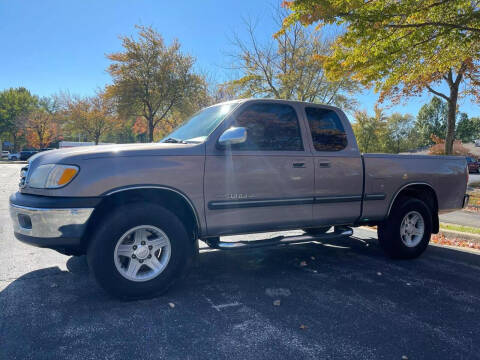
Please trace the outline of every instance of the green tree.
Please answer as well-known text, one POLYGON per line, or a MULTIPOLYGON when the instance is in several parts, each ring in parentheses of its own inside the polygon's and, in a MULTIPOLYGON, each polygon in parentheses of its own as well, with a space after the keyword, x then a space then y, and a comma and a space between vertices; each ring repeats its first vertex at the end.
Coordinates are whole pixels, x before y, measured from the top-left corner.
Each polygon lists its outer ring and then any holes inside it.
POLYGON ((17 88, 11 88, 0 92, 0 133, 7 133, 13 141, 15 152, 18 148, 19 138, 24 135, 28 114, 38 105, 38 98, 30 93, 30 91, 22 87, 17 88))
POLYGON ((125 36, 121 38, 123 51, 106 55, 112 62, 107 70, 113 78, 113 84, 107 90, 107 94, 116 100, 119 113, 125 117, 133 117, 142 116, 146 121, 148 130, 149 140, 153 141, 155 128, 170 115, 173 110, 184 107, 188 104, 194 104, 193 108, 198 108, 208 102, 205 82, 203 77, 193 72, 194 58, 181 52, 179 41, 174 41, 170 46, 166 45, 161 35, 150 27, 137 26, 138 32, 137 38, 125 36))
POLYGON ((469 118, 467 114, 461 112, 460 117, 457 125, 456 136, 458 138, 465 143, 471 142, 475 140, 480 138, 480 117, 469 118))
POLYGON ((414 121, 412 116, 408 114, 393 113, 392 115, 387 118, 387 125, 386 123, 387 130, 385 142, 386 146, 386 152, 397 153, 403 152, 408 150, 412 150, 415 146, 416 142, 413 136, 412 131, 414 127, 414 121))
MULTIPOLYGON (((337 81, 330 81, 326 78, 322 59, 330 54, 330 42, 318 33, 305 28, 299 24, 295 24, 276 38, 269 37, 266 41, 261 41, 257 33, 255 24, 251 21, 246 21, 247 41, 234 34, 233 44, 237 51, 231 55, 233 62, 232 66, 240 74, 239 78, 227 83, 227 93, 232 92, 239 97, 265 97, 313 102, 337 105, 350 110, 357 104, 349 95, 358 89, 358 84, 348 78, 344 78, 337 81)), ((280 27, 286 13, 278 10, 274 17, 280 27)))
POLYGON ((385 152, 386 146, 385 142, 387 131, 387 121, 382 109, 375 105, 375 116, 369 116, 366 111, 357 111, 354 116, 355 121, 352 125, 360 151, 365 153, 372 152, 385 152))
POLYGON ((420 108, 415 125, 415 129, 418 137, 418 146, 428 146, 433 144, 432 135, 440 138, 444 138, 448 113, 448 108, 447 104, 437 97, 433 97, 430 103, 424 105, 420 108))
POLYGON ((426 90, 446 100, 448 108, 445 136, 445 154, 452 154, 455 130, 458 97, 471 94, 479 101, 480 76, 479 71, 480 49, 480 13, 478 1, 419 0, 400 0, 396 1, 384 0, 369 1, 359 0, 293 0, 284 3, 293 12, 284 23, 283 32, 298 21, 306 25, 317 23, 320 28, 325 25, 337 25, 343 30, 342 34, 338 36, 333 46, 333 53, 326 59, 325 66, 331 79, 351 77, 366 85, 374 84, 375 90, 380 92, 380 101, 389 96, 396 102, 402 97, 421 94, 426 90), (445 91, 440 87, 441 83, 446 83, 445 91))

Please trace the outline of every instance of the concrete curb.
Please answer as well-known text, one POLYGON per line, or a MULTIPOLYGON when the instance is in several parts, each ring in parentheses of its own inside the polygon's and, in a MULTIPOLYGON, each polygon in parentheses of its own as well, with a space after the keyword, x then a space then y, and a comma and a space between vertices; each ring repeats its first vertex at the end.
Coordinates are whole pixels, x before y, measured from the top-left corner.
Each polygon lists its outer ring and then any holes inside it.
POLYGON ((29 162, 27 161, 12 161, 4 160, 0 160, 0 164, 12 165, 17 164, 26 164, 29 162))
POLYGON ((440 229, 439 234, 444 234, 447 239, 450 238, 456 238, 458 239, 470 241, 475 243, 480 244, 480 235, 476 234, 472 234, 468 233, 449 230, 440 229))
MULTIPOLYGON (((461 239, 459 240, 464 240, 480 244, 480 235, 476 234, 472 234, 468 233, 455 231, 451 230, 446 230, 440 229, 439 233, 436 235, 444 234, 447 239, 452 238, 461 239)), ((376 232, 375 229, 369 228, 370 227, 361 226, 362 229, 371 231, 376 232)), ((431 234, 434 235, 436 234, 431 234)))

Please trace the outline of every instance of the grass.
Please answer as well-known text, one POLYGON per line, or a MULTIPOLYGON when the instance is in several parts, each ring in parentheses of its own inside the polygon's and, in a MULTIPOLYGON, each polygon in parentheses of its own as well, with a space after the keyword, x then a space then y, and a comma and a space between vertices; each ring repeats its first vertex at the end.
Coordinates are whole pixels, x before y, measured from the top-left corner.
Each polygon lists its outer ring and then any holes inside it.
POLYGON ((440 230, 449 230, 454 231, 467 233, 474 234, 479 234, 480 236, 480 228, 475 228, 466 226, 450 224, 440 223, 440 230))
POLYGON ((471 191, 473 192, 469 192, 470 197, 469 201, 469 205, 478 206, 480 206, 480 191, 471 191))

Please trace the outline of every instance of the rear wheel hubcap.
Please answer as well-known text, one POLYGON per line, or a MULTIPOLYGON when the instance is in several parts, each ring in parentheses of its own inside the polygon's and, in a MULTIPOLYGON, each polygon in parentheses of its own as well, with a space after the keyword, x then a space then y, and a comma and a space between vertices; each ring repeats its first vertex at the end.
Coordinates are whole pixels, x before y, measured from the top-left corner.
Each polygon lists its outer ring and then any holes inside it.
POLYGON ((423 217, 419 212, 415 211, 409 211, 404 217, 401 223, 400 230, 400 234, 402 242, 408 247, 415 247, 420 243, 423 238, 425 231, 425 225, 423 217))

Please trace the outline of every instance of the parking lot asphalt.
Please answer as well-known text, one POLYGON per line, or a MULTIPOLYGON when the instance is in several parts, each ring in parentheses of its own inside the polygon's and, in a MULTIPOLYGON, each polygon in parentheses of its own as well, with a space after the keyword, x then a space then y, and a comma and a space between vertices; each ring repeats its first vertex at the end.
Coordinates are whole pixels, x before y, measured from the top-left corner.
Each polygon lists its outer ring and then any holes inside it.
MULTIPOLYGON (((432 245, 421 258, 413 261, 394 261, 385 257, 377 245, 375 232, 357 228, 353 237, 330 243, 313 243, 280 248, 228 252, 202 248, 197 264, 188 277, 172 288, 166 295, 150 300, 123 302, 110 298, 97 286, 89 273, 84 257, 67 257, 50 250, 27 246, 14 239, 8 214, 8 195, 17 188, 19 165, 0 165, 0 359, 315 359, 331 358, 362 359, 480 359, 480 254, 432 245)), ((239 236, 248 240, 252 236, 239 236)))

